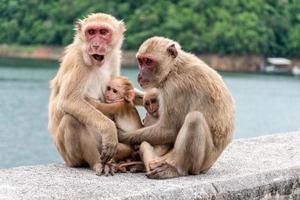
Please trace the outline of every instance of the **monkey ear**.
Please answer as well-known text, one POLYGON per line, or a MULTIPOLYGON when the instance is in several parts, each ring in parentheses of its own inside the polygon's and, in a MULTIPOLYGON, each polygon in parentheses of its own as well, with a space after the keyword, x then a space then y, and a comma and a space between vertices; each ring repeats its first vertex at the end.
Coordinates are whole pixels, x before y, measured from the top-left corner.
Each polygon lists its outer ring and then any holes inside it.
POLYGON ((124 22, 123 21, 122 19, 120 22, 120 26, 119 24, 120 28, 120 29, 122 33, 126 31, 126 27, 124 22))
POLYGON ((168 54, 174 58, 176 58, 178 54, 178 52, 176 48, 175 44, 171 44, 173 45, 170 45, 167 49, 168 54))
POLYGON ((82 25, 82 20, 77 20, 75 25, 75 29, 78 31, 81 31, 82 25))
POLYGON ((135 98, 135 94, 134 90, 129 90, 125 96, 125 100, 129 102, 133 102, 134 98, 135 98))

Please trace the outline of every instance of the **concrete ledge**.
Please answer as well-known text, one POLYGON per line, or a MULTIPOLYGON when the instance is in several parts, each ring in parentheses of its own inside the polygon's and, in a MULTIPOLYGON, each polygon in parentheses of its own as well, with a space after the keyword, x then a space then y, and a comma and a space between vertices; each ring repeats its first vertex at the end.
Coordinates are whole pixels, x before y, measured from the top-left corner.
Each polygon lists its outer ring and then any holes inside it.
POLYGON ((142 174, 118 174, 113 177, 97 177, 92 170, 68 168, 62 164, 58 164, 20 167, 0 170, 0 199, 72 199, 130 199, 134 200, 145 199, 236 199, 300 199, 300 132, 260 137, 259 138, 235 140, 227 149, 212 169, 203 175, 183 177, 165 180, 152 180, 148 179, 142 174))

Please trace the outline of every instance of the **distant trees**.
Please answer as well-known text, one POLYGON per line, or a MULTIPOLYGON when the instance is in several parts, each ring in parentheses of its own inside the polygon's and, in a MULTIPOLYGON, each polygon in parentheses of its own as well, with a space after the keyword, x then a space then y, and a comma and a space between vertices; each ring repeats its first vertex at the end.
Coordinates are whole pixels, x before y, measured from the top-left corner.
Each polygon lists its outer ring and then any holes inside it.
POLYGON ((214 0, 166 0, 162 1, 154 0, 141 1, 137 0, 116 0, 112 1, 86 0, 57 0, 53 1, 43 0, 0 0, 0 43, 5 43, 55 45, 65 45, 71 42, 73 35, 73 28, 75 20, 93 12, 104 12, 109 13, 126 22, 127 27, 126 38, 124 44, 124 49, 136 49, 147 38, 154 35, 160 35, 169 37, 179 41, 186 50, 199 53, 234 54, 259 54, 273 56, 300 56, 300 0, 228 0, 224 1, 214 0))

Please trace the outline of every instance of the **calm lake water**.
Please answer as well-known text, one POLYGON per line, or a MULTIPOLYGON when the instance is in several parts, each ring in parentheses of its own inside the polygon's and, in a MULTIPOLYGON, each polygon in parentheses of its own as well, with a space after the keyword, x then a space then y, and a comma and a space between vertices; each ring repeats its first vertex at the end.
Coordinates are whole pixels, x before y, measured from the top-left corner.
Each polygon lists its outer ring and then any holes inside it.
MULTIPOLYGON (((0 58, 0 168, 58 162, 62 161, 53 144, 50 136, 47 131, 47 107, 49 95, 49 82, 54 76, 58 67, 58 63, 53 61, 45 61, 16 59, 0 58)), ((236 103, 236 121, 235 138, 245 138, 290 131, 300 130, 300 78, 289 76, 279 76, 233 73, 222 73, 223 78, 234 96, 236 103)), ((136 77, 138 72, 134 69, 123 69, 122 74, 129 77, 137 87, 136 77)), ((141 108, 140 113, 144 116, 144 112, 141 108)))

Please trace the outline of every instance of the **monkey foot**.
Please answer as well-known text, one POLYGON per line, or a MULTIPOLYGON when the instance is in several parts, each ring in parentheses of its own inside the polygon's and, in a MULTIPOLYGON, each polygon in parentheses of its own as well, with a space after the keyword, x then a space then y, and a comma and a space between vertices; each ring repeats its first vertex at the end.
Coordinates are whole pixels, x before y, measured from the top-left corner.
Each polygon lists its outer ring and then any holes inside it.
POLYGON ((142 165, 136 164, 138 165, 134 165, 129 167, 128 168, 131 173, 136 173, 145 172, 146 171, 145 166, 146 165, 142 165))
POLYGON ((143 162, 141 161, 129 161, 131 162, 126 162, 118 165, 118 171, 123 172, 125 172, 129 171, 133 173, 143 172, 145 171, 145 167, 143 162))
POLYGON ((162 157, 159 158, 155 159, 156 160, 151 160, 149 163, 149 167, 151 171, 158 167, 159 166, 163 163, 167 161, 165 161, 166 159, 162 157))
POLYGON ((162 162, 157 167, 146 174, 147 177, 151 179, 163 179, 172 178, 180 176, 180 175, 176 167, 171 165, 166 162, 162 162))
POLYGON ((117 170, 117 168, 116 164, 108 163, 104 164, 99 163, 95 164, 94 169, 96 171, 96 175, 101 176, 101 175, 105 175, 106 176, 111 175, 113 176, 117 170))

